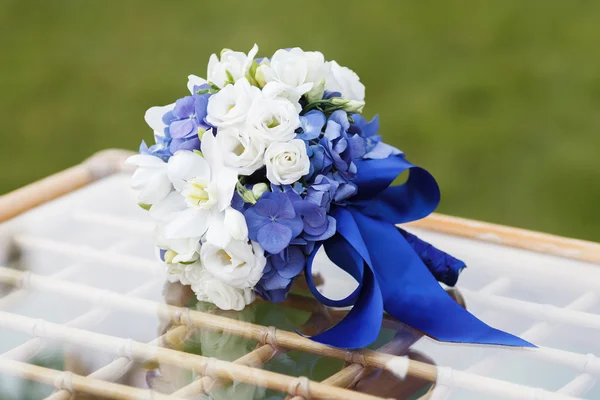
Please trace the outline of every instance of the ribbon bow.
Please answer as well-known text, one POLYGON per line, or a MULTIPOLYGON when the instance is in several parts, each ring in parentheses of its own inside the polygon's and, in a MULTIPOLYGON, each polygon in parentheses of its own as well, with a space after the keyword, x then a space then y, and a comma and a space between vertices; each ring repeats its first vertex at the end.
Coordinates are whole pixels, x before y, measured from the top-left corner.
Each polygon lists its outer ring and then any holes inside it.
POLYGON ((433 212, 440 200, 439 188, 434 178, 426 170, 411 164, 401 154, 383 159, 360 160, 357 164, 358 173, 354 181, 358 188, 358 193, 345 205, 332 205, 331 214, 337 221, 337 233, 323 244, 327 254, 334 263, 352 276, 360 284, 349 296, 340 300, 329 299, 319 292, 312 279, 312 264, 318 248, 310 256, 306 266, 305 274, 309 288, 315 297, 326 306, 337 307, 354 306, 347 316, 335 326, 313 337, 315 341, 342 348, 360 348, 370 345, 378 337, 384 312, 440 341, 532 347, 530 343, 520 338, 487 325, 459 305, 445 292, 436 279, 444 280, 433 274, 413 247, 423 243, 416 243, 414 236, 397 229, 395 225, 421 219, 433 212), (410 175, 404 184, 397 186, 389 186, 403 171, 409 171, 410 175))

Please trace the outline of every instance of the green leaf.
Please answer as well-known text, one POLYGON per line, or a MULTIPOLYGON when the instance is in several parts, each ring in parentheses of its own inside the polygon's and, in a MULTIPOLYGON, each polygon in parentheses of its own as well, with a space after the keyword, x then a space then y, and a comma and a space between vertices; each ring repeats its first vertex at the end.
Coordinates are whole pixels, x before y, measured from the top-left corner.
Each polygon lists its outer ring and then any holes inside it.
POLYGON ((139 206, 145 210, 148 211, 151 207, 153 205, 149 204, 143 203, 138 203, 138 207, 139 206))
POLYGON ((234 84, 235 82, 233 76, 229 70, 225 70, 225 73, 227 77, 227 83, 234 84))

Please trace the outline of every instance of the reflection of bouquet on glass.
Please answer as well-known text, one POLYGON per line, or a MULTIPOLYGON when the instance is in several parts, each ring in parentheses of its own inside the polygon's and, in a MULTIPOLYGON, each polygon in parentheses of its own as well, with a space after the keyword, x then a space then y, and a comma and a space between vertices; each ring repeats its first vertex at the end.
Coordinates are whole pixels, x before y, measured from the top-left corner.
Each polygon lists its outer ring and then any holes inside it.
POLYGON ((354 306, 348 317, 333 328, 314 337, 318 341, 343 347, 363 347, 376 339, 384 310, 405 322, 442 340, 515 344, 527 344, 518 339, 488 327, 453 302, 437 284, 436 279, 452 286, 464 264, 393 226, 424 217, 433 211, 439 202, 439 190, 433 177, 426 171, 409 163, 401 151, 381 141, 377 117, 370 122, 362 117, 365 89, 355 72, 332 61, 326 61, 320 52, 306 52, 297 48, 276 51, 270 58, 254 58, 259 50, 255 45, 248 54, 227 50, 210 57, 206 80, 190 74, 188 84, 190 94, 167 106, 149 108, 145 120, 153 128, 155 143, 148 147, 143 141, 139 154, 128 159, 137 169, 133 176, 133 187, 139 191, 139 201, 156 223, 156 242, 171 279, 190 286, 199 300, 210 302, 222 309, 241 310, 255 299, 255 293, 270 301, 282 301, 287 296, 295 277, 304 271, 308 285, 315 297, 327 306, 354 306), (312 280, 312 259, 323 244, 330 258, 360 283, 357 289, 344 300, 332 300, 320 294, 312 280), (408 170, 412 171, 405 185, 390 186, 397 176, 408 170), (473 334, 474 326, 482 332, 473 334))

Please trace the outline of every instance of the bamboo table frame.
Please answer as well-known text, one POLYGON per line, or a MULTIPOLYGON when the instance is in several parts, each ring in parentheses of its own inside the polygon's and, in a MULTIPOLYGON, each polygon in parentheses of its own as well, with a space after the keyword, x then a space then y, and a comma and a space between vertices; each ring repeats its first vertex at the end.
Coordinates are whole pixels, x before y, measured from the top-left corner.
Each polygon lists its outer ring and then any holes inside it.
MULTIPOLYGON (((392 342, 380 350, 347 351, 322 345, 293 333, 232 320, 225 317, 148 301, 137 297, 140 292, 150 289, 152 284, 123 295, 63 281, 60 276, 42 276, 0 267, 0 282, 26 289, 57 292, 75 299, 90 301, 98 307, 70 323, 60 325, 0 311, 0 326, 32 334, 35 338, 0 357, 0 371, 55 385, 59 390, 49 398, 68 399, 73 391, 123 398, 139 398, 143 390, 109 382, 132 360, 142 360, 154 357, 164 363, 187 367, 200 373, 203 377, 169 395, 153 393, 156 399, 184 398, 208 391, 225 381, 233 380, 260 385, 289 393, 291 398, 377 399, 377 397, 345 389, 356 383, 358 374, 370 368, 383 369, 402 379, 407 376, 417 377, 433 383, 439 382, 515 399, 573 399, 566 390, 561 393, 552 393, 494 379, 474 374, 485 370, 485 365, 479 365, 467 371, 457 371, 390 354, 384 351, 406 344, 392 342), (43 339, 54 339, 83 346, 93 345, 120 356, 114 362, 86 377, 29 365, 25 362, 43 339), (175 324, 177 328, 146 344, 98 334, 85 330, 86 321, 101 313, 114 308, 154 314, 175 324), (221 361, 161 347, 173 335, 180 335, 194 328, 209 329, 255 340, 261 344, 255 350, 233 362, 221 361), (345 360, 349 365, 337 374, 320 383, 257 369, 278 353, 289 349, 295 349, 345 360)), ((408 225, 415 227, 593 263, 600 263, 600 244, 434 214, 427 218, 408 225)), ((127 170, 123 161, 133 153, 121 150, 106 150, 95 155, 81 164, 0 197, 0 223, 31 209, 109 175, 127 170)), ((538 358, 578 367, 583 366, 583 374, 572 382, 573 386, 587 382, 589 373, 600 375, 600 359, 547 347, 533 350, 538 358)), ((585 311, 586 305, 596 300, 592 293, 584 293, 580 299, 563 309, 543 310, 550 320, 568 324, 592 326, 600 330, 600 317, 585 311)), ((496 308, 508 307, 519 313, 538 313, 540 305, 504 298, 495 294, 493 288, 470 294, 496 308)), ((51 246, 67 253, 78 253, 78 249, 25 236, 15 238, 25 246, 51 246)), ((319 312, 319 305, 310 299, 291 296, 285 305, 319 312)), ((148 263, 131 257, 127 259, 109 260, 132 269, 149 272, 148 263)), ((540 323, 523 334, 531 340, 548 328, 540 323)), ((19 297, 18 291, 0 300, 0 306, 19 297)), ((86 256, 102 259, 102 255, 87 252, 86 256)), ((328 318, 340 318, 340 312, 333 311, 328 318)), ((396 321, 385 320, 390 325, 396 321)))

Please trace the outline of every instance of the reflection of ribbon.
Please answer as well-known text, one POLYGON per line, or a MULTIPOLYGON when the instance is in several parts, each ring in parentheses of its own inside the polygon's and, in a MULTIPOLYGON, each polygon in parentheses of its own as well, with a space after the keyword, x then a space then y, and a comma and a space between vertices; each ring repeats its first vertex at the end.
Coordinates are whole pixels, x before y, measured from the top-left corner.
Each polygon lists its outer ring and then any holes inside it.
POLYGON ((328 306, 337 307, 354 306, 345 318, 332 328, 313 337, 315 341, 342 348, 358 348, 367 346, 375 341, 379 333, 384 311, 401 321, 441 341, 519 346, 533 346, 525 340, 488 326, 460 306, 445 292, 436 279, 443 280, 426 266, 418 253, 419 245, 423 250, 423 242, 416 243, 414 237, 397 229, 394 224, 405 223, 426 217, 438 206, 440 196, 436 181, 427 171, 411 164, 400 155, 382 159, 363 160, 357 163, 358 174, 354 182, 358 187, 358 193, 346 206, 332 206, 331 213, 337 221, 337 233, 323 244, 328 256, 338 266, 350 274, 359 284, 353 293, 341 300, 332 300, 322 295, 312 281, 312 263, 317 250, 308 259, 305 274, 310 290, 319 301, 328 306), (403 184, 398 186, 389 186, 401 173, 410 169, 409 179, 403 184))

